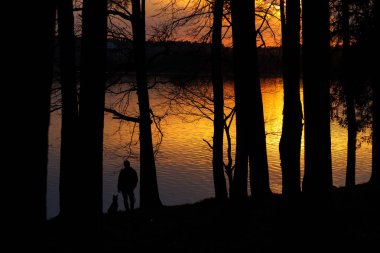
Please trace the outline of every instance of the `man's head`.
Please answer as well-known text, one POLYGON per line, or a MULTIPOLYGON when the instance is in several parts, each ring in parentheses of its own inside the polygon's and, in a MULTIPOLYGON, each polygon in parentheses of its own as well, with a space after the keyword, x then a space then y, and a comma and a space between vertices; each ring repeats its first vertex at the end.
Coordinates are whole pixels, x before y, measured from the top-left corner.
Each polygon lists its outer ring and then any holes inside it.
POLYGON ((126 159, 124 162, 124 166, 127 168, 130 167, 130 162, 126 159))

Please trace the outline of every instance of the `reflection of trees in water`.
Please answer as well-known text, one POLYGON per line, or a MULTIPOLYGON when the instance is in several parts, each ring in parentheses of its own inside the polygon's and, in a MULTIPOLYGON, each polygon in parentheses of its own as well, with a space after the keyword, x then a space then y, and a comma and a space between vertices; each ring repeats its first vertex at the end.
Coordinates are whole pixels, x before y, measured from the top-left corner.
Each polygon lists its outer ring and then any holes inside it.
MULTIPOLYGON (((371 86, 363 81, 362 85, 357 85, 355 93, 355 107, 357 127, 357 131, 360 137, 358 140, 357 144, 359 147, 361 143, 365 142, 372 143, 372 131, 368 131, 372 129, 372 90, 371 86)), ((336 81, 332 83, 331 94, 331 119, 339 123, 340 126, 347 128, 348 126, 347 113, 347 109, 344 89, 340 81, 336 81)))
MULTIPOLYGON (((182 121, 188 123, 203 120, 208 120, 214 122, 214 99, 211 85, 209 81, 203 80, 198 80, 189 85, 182 83, 178 83, 178 85, 171 85, 166 87, 165 91, 162 95, 166 100, 171 115, 174 115, 182 119, 182 121)), ((223 124, 223 128, 226 136, 227 144, 226 150, 227 156, 227 162, 223 161, 223 166, 230 186, 232 184, 234 165, 234 161, 232 157, 232 141, 230 129, 232 124, 234 123, 235 107, 234 94, 232 94, 232 90, 224 89, 224 101, 223 124)), ((214 150, 213 142, 204 138, 203 140, 212 152, 214 150)))
POLYGON ((336 80, 332 83, 331 94, 332 107, 331 112, 331 118, 337 121, 342 127, 348 127, 346 95, 348 91, 344 89, 344 79, 348 79, 354 96, 357 126, 357 131, 362 134, 359 144, 364 141, 370 142, 372 133, 368 133, 368 129, 372 126, 372 104, 373 100, 372 93, 373 72, 373 62, 368 60, 374 54, 371 40, 374 39, 374 20, 375 16, 374 9, 374 1, 347 1, 342 0, 338 1, 334 1, 330 3, 331 10, 331 24, 333 41, 337 47, 336 52, 335 65, 340 66, 336 70, 336 80), (345 37, 349 45, 343 57, 341 56, 342 52, 341 46, 345 37))

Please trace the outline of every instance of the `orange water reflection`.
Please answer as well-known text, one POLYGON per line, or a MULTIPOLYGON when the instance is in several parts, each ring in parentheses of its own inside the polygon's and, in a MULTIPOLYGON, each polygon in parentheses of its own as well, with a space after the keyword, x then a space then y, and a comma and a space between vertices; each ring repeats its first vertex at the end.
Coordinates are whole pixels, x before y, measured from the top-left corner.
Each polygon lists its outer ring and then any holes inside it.
MULTIPOLYGON (((162 122, 162 128, 164 136, 157 158, 157 171, 160 195, 164 204, 172 205, 195 202, 205 198, 213 196, 212 167, 211 151, 203 139, 212 141, 212 122, 206 119, 199 120, 192 116, 182 117, 169 115, 162 122)), ((105 115, 104 143, 104 210, 110 203, 112 194, 116 192, 116 183, 118 172, 122 165, 123 158, 132 150, 130 160, 133 167, 139 170, 137 135, 138 127, 134 129, 135 133, 131 146, 126 146, 130 141, 134 125, 113 119, 111 115, 105 115)), ((262 88, 267 138, 267 146, 271 188, 275 192, 281 192, 281 173, 278 146, 280 138, 282 123, 283 92, 282 91, 282 79, 262 79, 262 88)), ((50 218, 58 212, 58 193, 60 116, 58 112, 52 115, 50 138, 48 197, 48 210, 50 218)), ((347 131, 332 121, 331 128, 334 184, 340 186, 344 184, 345 172, 347 131)), ((357 151, 357 183, 365 182, 370 177, 371 161, 371 145, 364 142, 357 151)), ((167 106, 164 91, 151 91, 152 107, 156 114, 160 114, 167 110, 167 106)), ((128 109, 128 114, 132 115, 136 113, 136 98, 134 93, 130 98, 130 105, 128 109)), ((225 83, 226 93, 233 94, 233 88, 232 83, 225 83)), ((111 104, 118 96, 107 95, 107 104, 111 104)), ((234 141, 235 127, 231 126, 231 136, 234 141)), ((233 101, 227 101, 226 104, 232 106, 233 101)), ((136 196, 140 195, 137 188, 136 196)), ((303 172, 303 158, 301 164, 303 172)), ((159 136, 155 130, 155 136, 159 136)))

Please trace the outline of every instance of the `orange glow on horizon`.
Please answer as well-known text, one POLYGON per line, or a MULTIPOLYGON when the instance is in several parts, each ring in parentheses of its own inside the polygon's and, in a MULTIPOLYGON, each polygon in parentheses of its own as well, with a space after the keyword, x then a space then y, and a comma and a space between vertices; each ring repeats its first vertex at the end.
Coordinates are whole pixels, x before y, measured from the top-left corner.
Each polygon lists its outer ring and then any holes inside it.
MULTIPOLYGON (((182 10, 178 12, 171 13, 169 8, 167 14, 160 14, 161 9, 168 4, 169 1, 163 0, 150 0, 146 2, 147 6, 146 12, 147 14, 147 29, 148 33, 152 32, 152 26, 159 26, 160 23, 164 22, 168 22, 173 18, 177 18, 177 19, 190 14, 192 9, 200 3, 199 6, 206 6, 206 1, 202 0, 177 0, 173 6, 177 10, 182 10)), ((266 16, 270 28, 266 23, 262 24, 262 20, 256 16, 256 29, 262 26, 261 30, 266 46, 279 46, 281 43, 281 29, 279 20, 280 18, 279 7, 275 5, 271 5, 272 1, 268 0, 256 0, 256 15, 265 16, 265 12, 269 9, 270 14, 266 16)), ((195 36, 191 31, 197 26, 202 26, 211 27, 212 23, 212 19, 207 22, 191 22, 184 26, 179 27, 175 33, 170 39, 177 41, 199 41, 203 34, 208 31, 207 27, 204 32, 195 36)), ((232 47, 231 28, 227 28, 230 24, 224 19, 223 26, 224 24, 223 34, 225 34, 225 38, 223 40, 223 44, 227 47, 232 47)), ((257 45, 262 46, 261 36, 257 36, 257 45)), ((205 10, 209 11, 208 6, 205 10)))

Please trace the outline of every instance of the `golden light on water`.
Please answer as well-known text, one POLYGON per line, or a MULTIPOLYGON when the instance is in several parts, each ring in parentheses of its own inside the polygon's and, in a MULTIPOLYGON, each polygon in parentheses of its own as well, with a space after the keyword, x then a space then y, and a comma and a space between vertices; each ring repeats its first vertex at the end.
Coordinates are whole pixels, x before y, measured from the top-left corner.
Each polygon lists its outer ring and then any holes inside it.
MULTIPOLYGON (((212 141, 213 129, 212 121, 205 119, 199 119, 193 116, 180 117, 169 113, 162 121, 163 140, 156 158, 157 171, 160 195, 164 204, 171 205, 195 202, 205 198, 212 197, 214 193, 212 177, 212 154, 209 147, 203 140, 212 141)), ((130 157, 131 165, 139 171, 138 126, 131 123, 122 123, 106 113, 105 118, 104 141, 104 206, 108 208, 113 193, 116 193, 116 186, 117 176, 123 161, 131 149, 133 153, 130 157), (131 146, 127 145, 132 140, 131 146), (131 137, 134 130, 133 138, 131 137)), ((270 174, 270 184, 273 192, 281 193, 281 172, 278 147, 281 135, 283 99, 282 79, 261 79, 266 132, 268 159, 270 174)), ((57 112, 52 115, 50 133, 49 171, 48 194, 49 216, 51 217, 58 212, 59 149, 60 137, 60 114, 57 112)), ((341 127, 336 123, 332 121, 331 126, 332 152, 334 185, 341 186, 345 184, 345 177, 347 142, 347 129, 341 127)), ((372 145, 363 142, 357 152, 357 183, 364 183, 370 178, 372 145)), ((159 114, 164 112, 166 107, 164 94, 166 89, 159 89, 162 91, 150 90, 151 106, 155 113, 159 114)), ((134 92, 130 98, 130 105, 127 113, 132 116, 136 114, 137 102, 134 92)), ((233 95, 233 85, 228 81, 225 85, 225 93, 233 95)), ((231 127, 232 146, 234 151, 235 128, 233 123, 231 127)), ((106 101, 109 105, 116 100, 117 96, 108 95, 106 101)), ((154 142, 157 142, 158 131, 154 131, 154 142)), ((228 100, 225 105, 233 107, 233 101, 228 100)), ((303 172, 303 147, 301 164, 303 172)), ((137 188, 136 196, 140 196, 137 188)))

